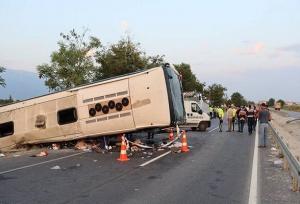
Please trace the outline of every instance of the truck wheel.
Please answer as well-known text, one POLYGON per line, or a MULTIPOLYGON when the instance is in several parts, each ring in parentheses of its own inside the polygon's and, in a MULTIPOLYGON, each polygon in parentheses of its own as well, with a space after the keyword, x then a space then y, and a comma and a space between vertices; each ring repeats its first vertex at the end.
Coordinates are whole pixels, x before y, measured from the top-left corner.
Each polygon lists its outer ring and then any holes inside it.
POLYGON ((206 131, 207 125, 206 123, 200 123, 199 126, 199 130, 202 131, 206 131))
POLYGON ((192 132, 193 131, 196 131, 198 129, 195 127, 191 127, 192 132))

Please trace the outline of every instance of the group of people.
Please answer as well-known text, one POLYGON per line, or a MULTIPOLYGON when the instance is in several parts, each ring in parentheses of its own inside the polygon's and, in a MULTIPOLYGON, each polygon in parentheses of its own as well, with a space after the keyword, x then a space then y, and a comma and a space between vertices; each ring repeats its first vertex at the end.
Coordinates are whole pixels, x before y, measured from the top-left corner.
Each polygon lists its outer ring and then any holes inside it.
POLYGON ((227 132, 235 131, 235 124, 237 124, 237 131, 243 133, 245 124, 248 126, 248 132, 250 136, 256 129, 257 120, 259 123, 259 147, 266 147, 266 141, 268 122, 272 119, 268 108, 266 104, 262 103, 258 108, 254 105, 243 106, 239 106, 235 107, 233 104, 224 108, 218 107, 214 108, 210 108, 210 114, 211 118, 219 118, 219 131, 222 132, 223 130, 224 110, 226 110, 226 114, 228 126, 227 132))

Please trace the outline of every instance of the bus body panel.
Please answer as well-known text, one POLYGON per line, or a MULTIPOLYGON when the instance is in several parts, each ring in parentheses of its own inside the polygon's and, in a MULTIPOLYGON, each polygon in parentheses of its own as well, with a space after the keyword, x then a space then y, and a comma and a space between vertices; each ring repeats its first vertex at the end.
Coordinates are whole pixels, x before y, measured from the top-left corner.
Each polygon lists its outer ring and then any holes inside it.
MULTIPOLYGON (((172 71, 172 77, 168 78, 164 70, 165 68, 159 67, 137 73, 87 85, 64 91, 34 98, 6 106, 0 107, 0 150, 7 150, 23 144, 28 144, 67 141, 80 138, 123 133, 137 131, 135 130, 162 127, 166 127, 171 125, 173 108, 170 104, 176 104, 178 109, 176 113, 178 118, 184 118, 183 105, 180 101, 170 101, 177 99, 183 96, 181 90, 176 90, 177 98, 173 99, 167 84, 180 82, 171 78, 178 75, 177 71, 172 71), (96 104, 101 107, 108 106, 109 103, 115 103, 114 107, 109 108, 108 113, 104 113, 103 109, 100 111, 91 111, 91 109, 96 109, 96 104), (126 103, 122 104, 124 97, 126 103), (119 108, 115 108, 117 103, 119 108), (11 127, 13 132, 9 132, 11 127)), ((178 85, 173 87, 173 93, 176 88, 181 87, 178 85)))

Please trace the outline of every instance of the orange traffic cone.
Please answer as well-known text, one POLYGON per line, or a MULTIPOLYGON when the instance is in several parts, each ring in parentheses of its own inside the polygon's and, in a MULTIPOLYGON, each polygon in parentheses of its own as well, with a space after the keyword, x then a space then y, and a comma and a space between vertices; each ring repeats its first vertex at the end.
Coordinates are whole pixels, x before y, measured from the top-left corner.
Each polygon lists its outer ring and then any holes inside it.
POLYGON ((182 133, 182 138, 181 142, 182 142, 181 152, 185 152, 184 153, 189 151, 187 143, 187 139, 185 130, 183 130, 182 133))
POLYGON ((171 128, 169 135, 169 140, 172 141, 174 140, 173 128, 171 128))
POLYGON ((121 146, 120 157, 116 160, 121 161, 127 161, 129 160, 127 156, 126 147, 125 137, 126 136, 122 135, 122 141, 121 146))

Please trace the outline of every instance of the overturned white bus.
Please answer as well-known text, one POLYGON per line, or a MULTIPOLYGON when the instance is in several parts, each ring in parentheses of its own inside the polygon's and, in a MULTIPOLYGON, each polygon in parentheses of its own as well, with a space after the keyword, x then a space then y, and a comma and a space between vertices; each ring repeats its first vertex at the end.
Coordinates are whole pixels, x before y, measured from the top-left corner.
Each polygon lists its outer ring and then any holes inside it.
POLYGON ((0 107, 0 151, 9 150, 21 144, 31 144, 53 142, 65 141, 88 137, 92 137, 137 131, 138 130, 173 126, 184 121, 185 116, 181 85, 177 71, 171 67, 166 65, 163 66, 105 80, 64 91, 38 97, 0 107))

